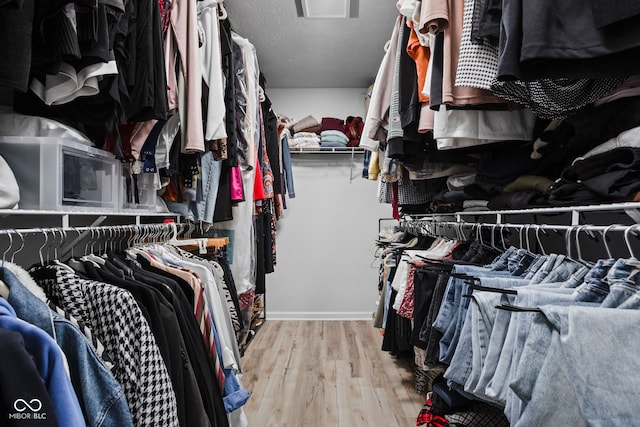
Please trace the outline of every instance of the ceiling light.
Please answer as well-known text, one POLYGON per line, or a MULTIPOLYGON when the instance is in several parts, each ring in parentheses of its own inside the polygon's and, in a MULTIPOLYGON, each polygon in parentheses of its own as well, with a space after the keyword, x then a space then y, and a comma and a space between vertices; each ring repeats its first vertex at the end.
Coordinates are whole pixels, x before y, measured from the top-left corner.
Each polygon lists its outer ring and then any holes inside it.
POLYGON ((358 0, 295 0, 298 17, 311 18, 356 18, 358 15, 358 0))

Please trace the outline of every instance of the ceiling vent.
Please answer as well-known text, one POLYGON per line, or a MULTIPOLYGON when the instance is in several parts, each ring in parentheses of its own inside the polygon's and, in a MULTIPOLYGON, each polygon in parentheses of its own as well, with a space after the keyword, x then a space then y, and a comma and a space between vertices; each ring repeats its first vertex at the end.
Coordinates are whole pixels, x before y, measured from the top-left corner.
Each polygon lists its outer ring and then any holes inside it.
POLYGON ((320 18, 358 18, 358 0, 295 0, 297 13, 298 17, 313 19, 320 18))

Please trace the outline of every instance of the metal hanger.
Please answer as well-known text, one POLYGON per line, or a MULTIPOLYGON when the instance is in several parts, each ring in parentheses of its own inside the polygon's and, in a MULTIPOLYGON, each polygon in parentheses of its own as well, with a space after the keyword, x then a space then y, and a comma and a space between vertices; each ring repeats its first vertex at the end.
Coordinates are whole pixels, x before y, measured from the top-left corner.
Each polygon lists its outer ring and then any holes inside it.
POLYGON ((504 235, 504 230, 506 227, 506 225, 504 224, 500 224, 500 234, 502 250, 506 250, 507 248, 507 247, 504 235))
POLYGON ((4 252, 3 251, 2 258, 2 266, 4 267, 6 256, 11 249, 11 248, 13 244, 13 239, 12 234, 14 234, 10 232, 8 233, 7 233, 9 240, 9 244, 4 252))
POLYGON ((519 238, 519 247, 522 248, 524 247, 524 242, 525 244, 523 237, 524 226, 521 226, 518 232, 519 238))
POLYGON ((589 263, 582 258, 581 245, 579 239, 579 235, 582 230, 585 229, 586 225, 581 225, 576 228, 575 239, 575 243, 577 255, 577 261, 578 261, 584 264, 585 264, 589 263))
POLYGON ((23 250, 25 246, 25 241, 24 237, 20 231, 17 231, 18 236, 19 236, 21 241, 21 245, 17 250, 12 253, 10 260, 11 264, 12 262, 13 264, 15 255, 23 250))
POLYGON ((566 254, 568 258, 572 258, 571 253, 571 245, 572 247, 571 238, 571 234, 574 229, 573 227, 568 227, 565 233, 565 244, 566 254))
POLYGON ((612 224, 604 229, 602 232, 602 237, 605 248, 608 258, 608 259, 612 259, 613 257, 607 238, 607 232, 611 230, 613 228, 617 226, 619 226, 619 224, 612 224))
POLYGON ((637 225, 632 225, 627 228, 624 232, 624 240, 630 255, 631 259, 636 259, 636 256, 630 243, 629 236, 629 234, 633 232, 633 230, 636 226, 637 225))
POLYGON ((38 253, 39 253, 40 264, 43 265, 45 265, 43 254, 43 250, 46 245, 47 245, 48 241, 49 240, 47 231, 43 229, 39 229, 42 233, 44 235, 45 239, 42 245, 39 249, 38 253))
POLYGON ((546 231, 539 225, 535 225, 535 233, 538 244, 541 252, 543 256, 547 255, 546 251, 544 250, 544 246, 541 239, 539 234, 542 229, 543 234, 547 235, 546 231))

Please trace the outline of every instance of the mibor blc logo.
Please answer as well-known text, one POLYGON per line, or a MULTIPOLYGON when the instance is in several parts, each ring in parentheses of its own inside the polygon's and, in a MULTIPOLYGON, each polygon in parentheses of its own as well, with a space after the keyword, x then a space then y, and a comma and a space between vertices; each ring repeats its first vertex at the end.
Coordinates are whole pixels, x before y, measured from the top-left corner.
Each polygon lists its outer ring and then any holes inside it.
POLYGON ((46 420, 47 416, 46 412, 40 412, 42 409, 42 402, 36 398, 28 400, 20 398, 14 401, 13 408, 16 412, 8 414, 8 419, 24 420, 28 419, 39 420, 46 420))

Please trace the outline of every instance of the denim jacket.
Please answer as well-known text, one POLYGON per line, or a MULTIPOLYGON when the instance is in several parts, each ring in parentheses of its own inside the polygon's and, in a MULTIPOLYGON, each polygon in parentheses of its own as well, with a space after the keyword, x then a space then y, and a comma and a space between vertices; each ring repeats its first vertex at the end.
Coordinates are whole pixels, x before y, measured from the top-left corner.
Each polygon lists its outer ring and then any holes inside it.
MULTIPOLYGON (((18 332, 22 335, 27 352, 31 355, 50 396, 55 414, 46 414, 46 417, 55 417, 59 425, 82 427, 86 426, 79 403, 64 365, 64 357, 62 351, 53 339, 45 332, 39 328, 17 317, 13 307, 4 299, 0 299, 0 327, 11 331, 18 332)), ((37 403, 30 400, 31 405, 36 407, 37 403)), ((35 412, 39 411, 30 407, 35 412)))
MULTIPOLYGON (((9 289, 8 301, 14 309, 18 317, 38 327, 54 338, 66 356, 70 371, 71 381, 88 427, 109 427, 134 426, 123 389, 99 357, 87 339, 74 324, 50 310, 47 304, 31 293, 12 271, 20 272, 21 268, 11 264, 11 267, 0 267, 0 276, 9 289)), ((59 420, 61 425, 69 425, 63 420, 59 420)))

